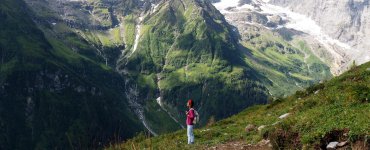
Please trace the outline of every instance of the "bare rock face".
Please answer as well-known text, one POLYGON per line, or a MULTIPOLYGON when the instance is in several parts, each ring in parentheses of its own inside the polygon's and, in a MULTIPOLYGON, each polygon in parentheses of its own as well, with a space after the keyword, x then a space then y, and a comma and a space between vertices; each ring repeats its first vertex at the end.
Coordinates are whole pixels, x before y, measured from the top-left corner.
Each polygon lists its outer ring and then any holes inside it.
POLYGON ((283 24, 284 22, 281 16, 276 15, 273 15, 269 16, 269 21, 279 25, 283 24))
POLYGON ((370 39, 370 11, 369 0, 304 0, 306 1, 298 0, 271 0, 270 3, 276 5, 289 8, 293 11, 307 16, 311 18, 318 23, 319 26, 321 26, 325 33, 338 40, 342 42, 348 43, 351 47, 351 51, 346 52, 358 63, 362 63, 370 61, 370 42, 368 42, 370 39))

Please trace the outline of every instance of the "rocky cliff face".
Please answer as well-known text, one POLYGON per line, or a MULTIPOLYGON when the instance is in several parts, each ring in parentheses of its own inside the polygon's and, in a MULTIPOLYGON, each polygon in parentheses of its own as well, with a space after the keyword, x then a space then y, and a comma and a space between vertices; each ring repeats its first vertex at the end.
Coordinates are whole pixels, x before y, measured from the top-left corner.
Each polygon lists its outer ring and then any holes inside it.
POLYGON ((276 5, 284 7, 313 19, 321 28, 322 26, 322 32, 326 33, 331 37, 341 42, 348 44, 348 48, 342 49, 345 55, 349 56, 351 60, 354 60, 358 63, 362 63, 370 61, 370 43, 368 42, 370 39, 370 11, 369 0, 307 0, 303 1, 297 0, 271 0, 270 3, 276 5))

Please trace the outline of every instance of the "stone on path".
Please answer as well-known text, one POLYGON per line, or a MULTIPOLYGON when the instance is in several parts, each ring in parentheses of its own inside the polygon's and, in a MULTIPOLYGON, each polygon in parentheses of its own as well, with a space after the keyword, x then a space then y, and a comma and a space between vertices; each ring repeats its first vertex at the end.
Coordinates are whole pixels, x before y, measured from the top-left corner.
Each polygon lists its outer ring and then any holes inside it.
POLYGON ((339 142, 330 142, 327 146, 327 148, 326 146, 327 150, 335 150, 337 146, 338 143, 339 145, 339 142))
POLYGON ((258 131, 260 131, 266 127, 265 125, 262 125, 258 127, 258 131))
POLYGON ((289 116, 290 114, 291 113, 287 113, 285 114, 280 116, 279 119, 283 119, 289 116))

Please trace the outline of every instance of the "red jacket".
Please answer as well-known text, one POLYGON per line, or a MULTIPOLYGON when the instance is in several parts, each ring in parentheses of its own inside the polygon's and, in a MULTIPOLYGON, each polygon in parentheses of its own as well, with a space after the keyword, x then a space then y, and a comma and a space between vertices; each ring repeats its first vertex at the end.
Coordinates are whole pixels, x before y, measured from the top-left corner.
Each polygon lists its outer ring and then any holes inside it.
POLYGON ((193 121, 195 117, 195 114, 194 109, 190 109, 188 112, 186 122, 187 125, 193 125, 193 121))

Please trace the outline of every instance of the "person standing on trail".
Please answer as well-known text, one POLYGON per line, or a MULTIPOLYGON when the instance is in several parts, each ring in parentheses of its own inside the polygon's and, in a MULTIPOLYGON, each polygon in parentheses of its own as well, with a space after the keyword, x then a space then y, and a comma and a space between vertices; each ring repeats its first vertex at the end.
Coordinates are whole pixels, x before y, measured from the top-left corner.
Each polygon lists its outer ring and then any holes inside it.
POLYGON ((188 144, 194 144, 194 135, 193 130, 194 124, 193 122, 195 118, 195 110, 193 108, 194 103, 191 99, 187 101, 187 106, 189 109, 189 111, 186 111, 187 118, 186 120, 187 128, 188 144))

